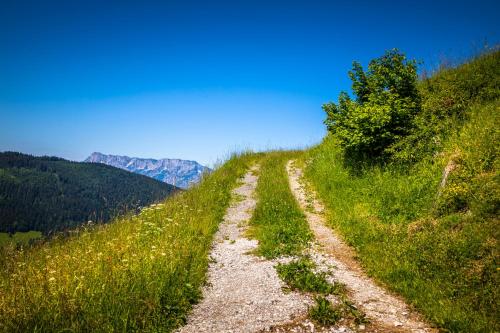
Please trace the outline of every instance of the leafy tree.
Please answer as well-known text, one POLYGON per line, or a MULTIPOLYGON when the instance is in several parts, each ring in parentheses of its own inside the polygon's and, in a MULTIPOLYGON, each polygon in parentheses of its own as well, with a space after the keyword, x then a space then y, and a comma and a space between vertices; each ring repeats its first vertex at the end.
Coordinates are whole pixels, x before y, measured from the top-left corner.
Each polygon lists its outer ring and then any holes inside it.
POLYGON ((402 137, 406 136, 410 130, 413 117, 420 111, 420 100, 417 88, 417 64, 415 60, 407 60, 406 56, 396 49, 388 51, 381 57, 370 61, 366 73, 358 62, 353 62, 353 68, 349 73, 352 82, 352 89, 356 99, 352 99, 345 91, 340 94, 338 104, 332 102, 325 104, 323 108, 327 115, 325 122, 329 131, 339 139, 344 151, 348 156, 358 158, 375 158, 384 157, 388 147, 402 137))

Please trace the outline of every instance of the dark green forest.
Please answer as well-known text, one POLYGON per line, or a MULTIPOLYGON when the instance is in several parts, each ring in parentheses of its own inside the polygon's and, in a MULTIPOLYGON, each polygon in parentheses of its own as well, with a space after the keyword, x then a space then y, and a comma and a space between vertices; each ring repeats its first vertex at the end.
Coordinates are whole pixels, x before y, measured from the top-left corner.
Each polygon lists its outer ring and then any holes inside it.
POLYGON ((140 175, 102 164, 74 162, 55 157, 36 157, 14 152, 0 153, 0 232, 10 232, 36 230, 48 235, 53 232, 65 230, 76 227, 88 221, 99 222, 106 222, 117 215, 163 199, 177 190, 174 186, 140 175))

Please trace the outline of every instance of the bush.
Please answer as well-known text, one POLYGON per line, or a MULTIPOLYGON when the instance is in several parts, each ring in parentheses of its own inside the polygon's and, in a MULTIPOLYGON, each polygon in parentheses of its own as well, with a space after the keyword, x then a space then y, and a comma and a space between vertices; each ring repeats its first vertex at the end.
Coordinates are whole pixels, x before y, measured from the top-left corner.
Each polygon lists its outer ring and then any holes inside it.
POLYGON ((325 122, 329 131, 337 137, 347 156, 358 158, 378 158, 384 156, 388 147, 402 137, 408 134, 413 118, 420 110, 420 100, 417 89, 417 65, 415 60, 407 60, 404 54, 400 53, 396 48, 386 52, 384 56, 371 61, 366 72, 359 63, 354 62, 352 71, 348 73, 353 83, 352 88, 356 99, 354 100, 345 92, 340 93, 338 105, 332 102, 322 106, 327 115, 325 122))

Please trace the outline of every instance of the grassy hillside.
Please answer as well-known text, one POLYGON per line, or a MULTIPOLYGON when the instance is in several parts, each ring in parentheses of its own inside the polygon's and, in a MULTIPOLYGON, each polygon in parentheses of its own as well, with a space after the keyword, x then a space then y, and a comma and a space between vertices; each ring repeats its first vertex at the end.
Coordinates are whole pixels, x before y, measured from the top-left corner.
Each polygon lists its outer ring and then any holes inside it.
POLYGON ((238 178, 246 172, 253 157, 247 155, 233 158, 207 177, 201 185, 173 196, 162 203, 144 209, 139 215, 119 218, 112 223, 79 230, 71 237, 52 240, 48 243, 19 251, 5 247, 0 255, 0 331, 6 332, 99 331, 170 331, 184 321, 186 313, 200 296, 200 288, 205 279, 209 251, 213 235, 224 214, 230 199, 230 193, 238 178))
POLYGON ((90 220, 94 221, 105 222, 127 210, 146 205, 163 199, 175 191, 175 187, 149 178, 112 167, 99 164, 74 162, 52 157, 35 157, 18 153, 5 152, 0 154, 0 232, 11 232, 36 230, 46 234, 52 231, 60 231, 75 227, 90 220))
POLYGON ((414 127, 410 135, 391 147, 395 153, 391 161, 383 164, 360 163, 354 166, 344 155, 335 137, 329 135, 323 143, 307 152, 304 157, 308 164, 306 175, 314 185, 329 210, 329 223, 357 250, 360 259, 369 274, 404 296, 432 321, 439 326, 454 332, 500 332, 499 311, 499 238, 500 178, 498 157, 500 137, 500 52, 492 52, 456 68, 443 70, 419 83, 419 91, 422 98, 422 111, 414 120, 414 127), (447 180, 443 179, 445 169, 450 171, 447 180))

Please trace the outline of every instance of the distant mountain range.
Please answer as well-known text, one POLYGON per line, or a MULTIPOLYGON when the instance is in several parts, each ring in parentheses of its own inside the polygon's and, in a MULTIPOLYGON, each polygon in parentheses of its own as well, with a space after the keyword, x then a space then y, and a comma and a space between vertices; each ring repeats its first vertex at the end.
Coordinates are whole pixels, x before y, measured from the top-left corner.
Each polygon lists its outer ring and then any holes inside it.
POLYGON ((51 232, 71 229, 91 220, 95 222, 107 222, 115 216, 134 209, 162 200, 179 189, 174 186, 141 175, 135 174, 107 165, 67 161, 56 157, 37 157, 14 152, 0 153, 0 232, 10 232, 36 230, 47 234, 51 232))
POLYGON ((123 156, 102 154, 98 152, 93 152, 84 162, 100 163, 112 166, 150 177, 175 186, 185 189, 192 184, 199 182, 203 174, 212 170, 194 161, 175 159, 151 159, 123 156))

